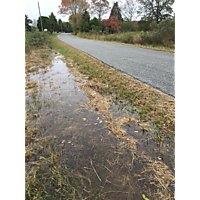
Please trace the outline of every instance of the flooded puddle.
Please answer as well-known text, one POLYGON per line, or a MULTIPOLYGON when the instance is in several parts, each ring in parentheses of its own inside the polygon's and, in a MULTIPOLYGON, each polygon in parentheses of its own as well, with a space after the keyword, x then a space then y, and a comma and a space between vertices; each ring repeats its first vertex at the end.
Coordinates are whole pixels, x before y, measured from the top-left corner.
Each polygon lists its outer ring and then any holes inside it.
MULTIPOLYGON (((165 144, 159 147, 151 138, 156 132, 152 125, 149 130, 144 129, 142 124, 137 121, 137 115, 135 114, 129 117, 136 119, 135 121, 130 120, 126 123, 123 117, 129 114, 125 111, 119 112, 116 105, 111 102, 108 110, 112 115, 114 120, 120 119, 112 124, 108 125, 108 119, 98 108, 94 109, 89 106, 85 106, 90 100, 91 96, 81 89, 80 85, 87 82, 87 79, 79 79, 80 75, 76 73, 70 72, 70 63, 65 61, 63 56, 55 53, 52 65, 45 69, 40 68, 37 72, 29 74, 28 80, 37 82, 38 88, 30 91, 26 96, 26 107, 27 111, 34 110, 36 117, 32 119, 31 125, 40 129, 43 131, 43 136, 47 137, 51 136, 57 138, 59 150, 63 152, 63 159, 67 159, 67 167, 72 174, 80 180, 78 184, 82 188, 84 197, 91 197, 88 199, 97 199, 97 195, 101 199, 129 200, 134 199, 143 199, 143 194, 150 199, 173 199, 174 193, 174 150, 165 144), (120 131, 121 137, 112 133, 119 124, 121 120, 121 128, 126 132, 120 131), (34 107, 35 102, 39 102, 34 107)), ((29 159, 33 161, 39 159, 39 155, 29 159)))

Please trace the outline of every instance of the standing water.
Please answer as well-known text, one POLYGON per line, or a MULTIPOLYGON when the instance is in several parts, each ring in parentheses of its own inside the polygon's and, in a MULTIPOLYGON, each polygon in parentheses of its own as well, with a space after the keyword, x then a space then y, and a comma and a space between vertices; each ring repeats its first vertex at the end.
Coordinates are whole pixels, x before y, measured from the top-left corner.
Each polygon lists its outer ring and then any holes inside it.
MULTIPOLYGON (((116 121, 112 128, 109 128, 106 116, 98 109, 94 109, 87 105, 91 97, 86 91, 81 89, 81 84, 86 83, 88 80, 76 72, 70 70, 70 63, 64 59, 64 57, 58 54, 54 54, 54 59, 51 66, 46 69, 40 68, 37 73, 29 73, 29 80, 36 81, 39 86, 37 90, 32 89, 26 97, 26 107, 28 110, 32 109, 34 104, 35 92, 40 103, 37 113, 38 117, 32 118, 31 125, 41 129, 44 137, 56 137, 58 142, 58 146, 62 154, 62 159, 67 159, 67 169, 71 172, 72 176, 79 178, 78 186, 82 189, 82 195, 84 198, 89 197, 89 199, 104 199, 113 200, 111 199, 120 200, 145 199, 145 196, 151 199, 173 199, 174 193, 174 165, 173 158, 174 152, 169 146, 165 145, 159 147, 152 138, 156 131, 152 124, 148 131, 143 129, 142 124, 138 123, 136 114, 128 116, 137 120, 128 120, 128 123, 122 123, 121 127, 124 131, 126 137, 119 137, 111 131, 117 126, 117 119, 123 119, 127 117, 128 113, 124 111, 119 112, 115 104, 111 102, 108 111, 113 117, 112 121, 116 121)), ((29 159, 32 161, 40 159, 40 153, 29 159)), ((51 196, 46 199, 53 199, 51 196)))

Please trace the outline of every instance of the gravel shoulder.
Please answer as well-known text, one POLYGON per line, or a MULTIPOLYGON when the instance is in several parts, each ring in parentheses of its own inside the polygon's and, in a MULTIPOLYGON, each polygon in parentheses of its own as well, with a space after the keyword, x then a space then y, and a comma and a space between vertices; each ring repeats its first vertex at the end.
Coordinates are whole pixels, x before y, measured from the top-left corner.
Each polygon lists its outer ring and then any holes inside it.
POLYGON ((83 39, 75 37, 70 34, 60 34, 58 37, 60 40, 81 51, 87 54, 120 71, 124 72, 130 76, 170 96, 175 98, 175 82, 174 59, 174 54, 167 52, 156 51, 129 46, 108 43, 83 39))

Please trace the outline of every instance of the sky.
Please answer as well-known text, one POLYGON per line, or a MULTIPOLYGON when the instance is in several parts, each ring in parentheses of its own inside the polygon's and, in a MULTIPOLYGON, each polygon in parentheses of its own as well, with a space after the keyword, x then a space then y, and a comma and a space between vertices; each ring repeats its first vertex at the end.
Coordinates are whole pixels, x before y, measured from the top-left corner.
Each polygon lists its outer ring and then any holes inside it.
MULTIPOLYGON (((39 2, 41 15, 44 16, 49 16, 52 11, 56 17, 57 20, 61 19, 63 21, 67 22, 69 16, 67 16, 61 15, 57 13, 59 9, 58 7, 61 3, 61 0, 26 0, 26 10, 25 14, 27 14, 29 18, 29 19, 33 20, 35 19, 37 20, 39 16, 38 6, 38 2, 39 2)), ((108 0, 110 4, 110 7, 112 7, 115 1, 116 0, 108 0)), ((106 19, 109 17, 109 13, 111 12, 108 12, 108 14, 103 15, 103 18, 106 19)), ((91 15, 91 18, 95 17, 91 15)), ((122 1, 124 0, 120 0, 122 1)), ((174 4, 175 6, 175 3, 174 4)))

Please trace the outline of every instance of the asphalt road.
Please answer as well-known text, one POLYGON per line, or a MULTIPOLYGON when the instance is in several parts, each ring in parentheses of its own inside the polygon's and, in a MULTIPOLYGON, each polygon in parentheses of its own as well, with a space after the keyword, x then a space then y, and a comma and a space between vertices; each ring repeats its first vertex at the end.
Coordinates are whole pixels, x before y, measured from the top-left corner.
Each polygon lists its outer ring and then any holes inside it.
POLYGON ((175 54, 166 52, 156 51, 138 48, 136 47, 114 44, 96 41, 94 41, 78 38, 67 33, 63 33, 58 36, 60 40, 81 51, 115 68, 148 85, 161 91, 166 94, 171 96, 175 98, 175 77, 174 64, 175 54))

